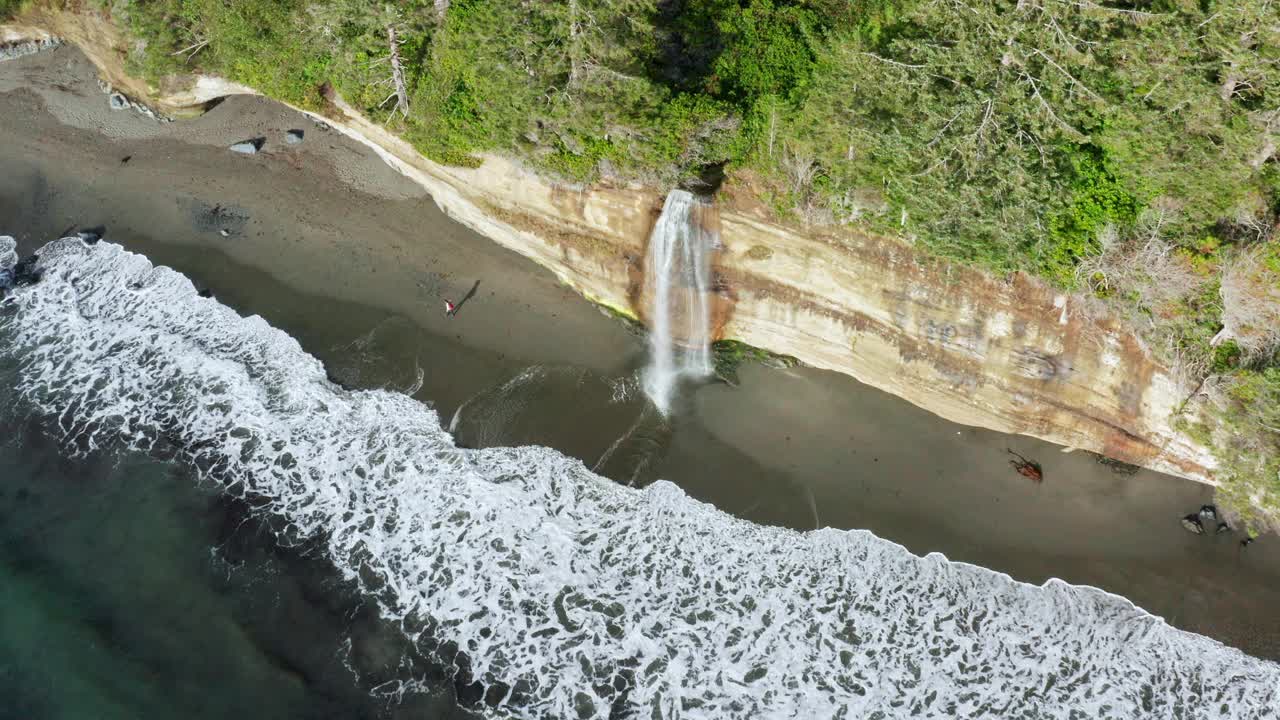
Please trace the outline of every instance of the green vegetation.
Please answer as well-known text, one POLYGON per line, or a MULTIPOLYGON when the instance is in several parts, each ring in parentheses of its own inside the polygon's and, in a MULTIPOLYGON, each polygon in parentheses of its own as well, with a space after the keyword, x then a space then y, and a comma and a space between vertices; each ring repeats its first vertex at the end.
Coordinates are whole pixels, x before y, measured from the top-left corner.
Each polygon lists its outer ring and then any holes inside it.
POLYGON ((1042 261, 1044 273, 1062 285, 1070 285, 1073 281, 1078 264, 1088 256, 1101 254, 1100 234, 1108 226, 1129 227, 1137 217, 1138 202, 1117 179, 1109 168, 1105 151, 1089 144, 1073 150, 1070 156, 1070 203, 1066 208, 1050 213, 1047 219, 1049 246, 1042 261))
POLYGON ((0 0, 0 22, 15 15, 24 7, 29 4, 29 0, 0 0))
POLYGON ((748 183, 784 220, 854 226, 905 237, 927 253, 977 264, 997 273, 1025 271, 1090 296, 1127 316, 1153 349, 1195 385, 1208 376, 1221 391, 1210 437, 1228 471, 1224 498, 1256 497, 1280 513, 1276 494, 1256 490, 1280 454, 1280 435, 1242 397, 1272 398, 1280 340, 1280 254, 1274 234, 1280 207, 1280 21, 1270 0, 562 0, 550 3, 509 0, 408 0, 390 5, 358 0, 115 0, 110 8, 138 37, 132 62, 149 77, 198 69, 225 74, 290 102, 318 108, 326 82, 365 114, 401 133, 427 156, 446 163, 473 164, 481 152, 506 153, 550 174, 582 183, 605 177, 694 186, 725 171, 729 183, 748 183), (397 28, 409 111, 397 113, 386 27, 397 28))
POLYGON ((1242 517, 1251 536, 1266 528, 1280 529, 1273 509, 1280 508, 1280 453, 1277 439, 1280 435, 1280 368, 1271 367, 1259 372, 1242 372, 1225 378, 1221 383, 1225 391, 1218 398, 1221 412, 1215 416, 1218 426, 1207 438, 1217 445, 1222 466, 1219 471, 1220 488, 1218 492, 1219 501, 1242 517))
POLYGON ((800 363, 795 357, 776 354, 760 348, 735 340, 721 340, 713 343, 712 348, 716 374, 719 378, 732 385, 737 385, 737 370, 743 363, 754 362, 776 367, 793 367, 800 363))
POLYGON ((316 107, 325 81, 367 114, 394 125, 429 156, 455 162, 481 150, 515 154, 551 172, 583 181, 610 174, 665 183, 691 180, 717 164, 761 182, 781 210, 811 220, 862 224, 908 236, 936 254, 975 261, 995 271, 1028 270, 1072 287, 1078 261, 1101 251, 1098 234, 1109 227, 1124 233, 1153 202, 1173 209, 1162 228, 1172 244, 1192 248, 1208 234, 1230 242, 1244 215, 1259 220, 1274 212, 1280 175, 1262 154, 1279 121, 1273 87, 1280 75, 1280 33, 1265 0, 1228 3, 1167 0, 1121 5, 1055 0, 971 3, 906 0, 576 0, 557 3, 453 0, 442 17, 431 0, 382 5, 366 0, 236 0, 127 0, 115 5, 144 44, 134 61, 150 77, 197 67, 216 71, 293 102, 316 107), (398 27, 410 112, 394 119, 386 33, 389 24, 398 27))

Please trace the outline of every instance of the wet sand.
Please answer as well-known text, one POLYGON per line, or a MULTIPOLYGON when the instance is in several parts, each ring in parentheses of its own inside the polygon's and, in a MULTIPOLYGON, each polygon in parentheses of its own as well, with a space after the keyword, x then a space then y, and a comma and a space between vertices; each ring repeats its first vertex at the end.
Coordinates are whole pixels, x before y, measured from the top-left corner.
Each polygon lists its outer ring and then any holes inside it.
POLYGON ((280 105, 253 96, 231 97, 198 119, 162 124, 131 110, 112 111, 94 79, 94 69, 75 48, 65 47, 0 64, 0 93, 5 94, 0 129, 6 155, 0 216, 16 227, 20 249, 29 250, 73 226, 105 228, 111 238, 140 237, 202 253, 217 252, 240 264, 260 268, 289 288, 383 308, 410 317, 434 335, 459 340, 465 321, 466 346, 502 356, 519 352, 513 363, 573 362, 612 372, 640 348, 629 333, 544 271, 446 218, 422 189, 402 177, 365 148, 280 105), (268 141, 259 154, 245 157, 225 150, 231 143, 263 136, 268 141), (444 299, 459 301, 476 287, 455 321, 443 315, 444 299), (283 133, 294 128, 305 130, 304 143, 286 146, 283 133))
POLYGON ((27 251, 73 227, 105 226, 107 237, 184 272, 241 312, 258 314, 294 335, 344 383, 413 389, 419 368, 424 380, 414 395, 436 406, 446 426, 460 405, 499 407, 504 415, 487 433, 459 432, 460 441, 475 444, 540 442, 573 454, 616 480, 640 484, 663 476, 697 497, 753 521, 797 527, 867 528, 918 553, 937 552, 1037 583, 1053 576, 1115 592, 1184 629, 1202 633, 1262 657, 1280 658, 1280 542, 1268 536, 1242 551, 1237 534, 1196 538, 1179 527, 1178 518, 1211 501, 1212 488, 1154 473, 1120 474, 1083 453, 1065 454, 1047 443, 955 425, 841 375, 806 369, 743 368, 739 387, 711 383, 697 389, 669 424, 646 418, 639 400, 610 405, 610 381, 624 382, 643 359, 642 339, 556 282, 547 272, 446 219, 423 193, 361 147, 261 98, 230 98, 197 120, 163 125, 127 111, 111 112, 79 53, 62 49, 0 65, 0 233, 15 234, 27 251), (1044 464, 1045 482, 1037 485, 1011 471, 1007 447, 1044 464), (264 154, 241 158, 224 150, 231 142, 261 135, 269 139, 264 154), (443 316, 442 297, 462 297, 477 279, 481 286, 455 319, 443 316), (624 450, 644 461, 606 454, 635 421, 641 432, 624 450), (303 145, 285 147, 282 132, 294 126, 308 130, 303 145), (533 365, 553 369, 514 385, 508 382, 533 365))

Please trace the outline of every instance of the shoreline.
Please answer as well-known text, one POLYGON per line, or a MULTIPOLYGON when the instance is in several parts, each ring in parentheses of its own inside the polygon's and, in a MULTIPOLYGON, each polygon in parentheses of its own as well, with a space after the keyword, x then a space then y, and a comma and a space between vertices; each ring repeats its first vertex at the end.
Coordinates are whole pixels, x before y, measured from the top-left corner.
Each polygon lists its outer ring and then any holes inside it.
MULTIPOLYGON (((0 65, 0 129, 15 140, 0 155, 10 173, 0 185, 0 215, 25 225, 24 251, 51 239, 69 224, 106 225, 107 237, 187 274, 240 312, 261 314, 329 364, 351 353, 344 344, 368 335, 395 353, 396 366, 378 370, 407 385, 417 362, 429 379, 421 394, 446 422, 458 406, 531 365, 582 367, 608 377, 632 372, 644 348, 636 336, 529 262, 454 224, 437 211, 433 202, 366 150, 309 128, 303 145, 289 150, 278 139, 299 117, 264 98, 230 98, 199 120, 164 125, 109 109, 74 50, 66 49, 24 61, 26 90, 10 88, 5 65, 0 65), (442 291, 462 295, 479 274, 482 292, 454 319, 445 319, 435 296, 442 291), (241 231, 226 239, 202 223, 217 205, 246 215, 241 231), (235 157, 225 146, 253 132, 271 137, 271 150, 253 158, 235 157)), ((1205 634, 1263 657, 1280 657, 1280 640, 1266 623, 1280 595, 1280 558, 1266 541, 1239 555, 1232 538, 1195 538, 1177 526, 1176 518, 1206 502, 1210 488, 1145 472, 1121 478, 1081 453, 1064 454, 1042 442, 949 424, 901 400, 836 374, 811 368, 775 370, 747 364, 738 388, 712 384, 697 389, 661 460, 649 473, 675 481, 692 496, 752 522, 806 529, 818 525, 867 529, 922 556, 935 552, 1037 585, 1049 577, 1118 594, 1177 627, 1205 634), (1045 463, 1048 480, 1035 487, 1007 468, 1006 444, 1045 463)), ((619 417, 590 428, 562 420, 584 408, 584 398, 561 391, 559 401, 529 411, 544 443, 590 462, 613 440, 619 417)))
MULTIPOLYGON (((316 556, 315 542, 293 547, 275 541, 270 519, 191 476, 190 470, 158 458, 117 449, 68 458, 40 418, 13 419, 6 404, 0 415, 0 463, 6 470, 0 498, 0 589, 6 608, 0 631, 6 654, 0 662, 0 691, 4 692, 6 718, 94 717, 103 719, 180 716, 189 720, 218 720, 239 716, 273 720, 294 720, 299 717, 402 718, 411 716, 471 720, 483 717, 456 702, 457 691, 439 662, 413 652, 398 630, 380 618, 377 606, 354 591, 333 564, 316 556), (420 679, 418 691, 398 698, 378 689, 379 685, 420 679)), ((0 399, 13 400, 8 387, 0 387, 0 399)))
MULTIPOLYGON (((1214 457, 1174 424, 1174 408, 1186 405, 1179 381, 1157 363, 1132 333, 1111 320, 1086 317, 1068 297, 1022 274, 1004 281, 952 263, 922 260, 902 241, 816 227, 802 231, 772 223, 765 208, 740 193, 727 193, 721 203, 722 240, 729 246, 715 272, 722 289, 717 310, 723 336, 794 357, 811 366, 837 371, 894 394, 953 422, 1038 438, 1213 485, 1214 457)), ((399 171, 426 189, 449 216, 550 270, 589 300, 634 317, 644 244, 662 199, 651 187, 599 185, 584 189, 553 184, 503 159, 489 156, 477 170, 446 167, 427 161, 401 139, 368 122, 334 97, 328 125, 369 147, 399 171)), ((71 42, 120 44, 109 24, 100 17, 58 14, 41 20, 68 28, 71 42), (81 24, 100 25, 110 38, 98 41, 81 24)), ((196 86, 158 97, 161 107, 186 108, 222 93, 253 90, 202 76, 196 86)), ((108 54, 89 53, 100 72, 144 95, 149 93, 108 54)))
POLYGON ((324 546, 326 553, 362 591, 384 597, 383 613, 429 633, 426 647, 455 646, 495 693, 484 693, 533 717, 551 710, 604 717, 599 705, 578 700, 601 668, 633 657, 644 670, 600 694, 615 711, 634 687, 633 705, 654 707, 649 689, 703 699, 726 714, 751 716, 801 707, 806 714, 863 704, 889 710, 941 691, 945 705, 968 705, 972 690, 991 699, 1007 692, 1019 714, 1049 707, 1133 707, 1138 694, 1153 686, 1154 705, 1218 713, 1222 694, 1255 711, 1273 708, 1278 665, 1246 657, 1205 637, 1179 632, 1125 600, 1051 582, 1039 589, 1011 583, 1006 574, 910 554, 866 531, 797 532, 754 525, 695 501, 665 481, 643 491, 619 486, 548 448, 458 450, 429 410, 395 392, 347 393, 324 381, 325 370, 290 337, 196 294, 193 285, 165 269, 141 296, 119 290, 155 268, 147 259, 105 242, 91 248, 72 237, 59 243, 46 278, 22 291, 14 333, 16 358, 41 357, 51 328, 69 366, 34 368, 18 385, 47 381, 53 398, 86 400, 78 420, 115 408, 144 427, 166 421, 175 407, 192 409, 192 418, 175 422, 178 438, 214 441, 208 452, 228 459, 226 481, 263 495, 266 510, 324 546), (742 695, 735 680, 746 668, 723 665, 720 653, 741 649, 730 626, 764 630, 752 640, 748 666, 765 666, 788 654, 806 669, 774 694, 742 695), (138 395, 117 387, 85 393, 86 361, 127 378, 141 366, 195 387, 195 401, 138 395), (237 425, 262 423, 263 442, 254 450, 224 434, 204 435, 202 404, 223 399, 227 419, 237 425), (443 462, 352 485, 353 499, 314 472, 329 467, 339 476, 391 468, 433 456, 443 462), (616 624, 573 623, 579 593, 617 609, 616 624), (305 488, 287 474, 251 470, 283 449, 297 457, 305 488), (332 454, 349 430, 371 432, 370 453, 332 454), (1071 673, 1098 686, 1072 682, 1050 694, 1044 678, 1061 674, 1064 656, 1080 660, 1071 673), (896 684, 904 669, 942 679, 940 688, 896 684), (293 420, 312 425, 316 435, 275 434, 293 420), (323 407, 294 402, 262 404, 259 389, 271 396, 317 400, 323 407), (672 673, 652 664, 679 655, 690 661, 672 673), (531 643, 528 626, 565 628, 531 643), (680 617, 690 615, 672 631, 652 618, 680 617), (476 601, 492 615, 476 626, 476 601), (847 645, 866 648, 865 659, 853 660, 847 645), (460 476, 449 472, 451 458, 468 467, 460 476), (217 349, 227 339, 239 339, 249 354, 237 347, 217 349), (530 693, 512 689, 524 679, 537 683, 530 693), (152 342, 143 328, 159 330, 164 340, 152 342), (99 351, 120 336, 119 352, 99 351), (837 643, 849 631, 866 637, 837 643))

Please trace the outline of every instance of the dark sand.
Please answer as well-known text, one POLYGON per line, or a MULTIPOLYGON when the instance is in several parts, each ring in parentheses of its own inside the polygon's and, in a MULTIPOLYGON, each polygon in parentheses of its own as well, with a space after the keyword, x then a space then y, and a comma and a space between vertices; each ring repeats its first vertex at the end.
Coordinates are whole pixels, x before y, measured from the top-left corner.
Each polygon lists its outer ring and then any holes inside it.
POLYGON ((417 367, 424 377, 416 396, 435 405, 447 426, 460 404, 459 442, 472 445, 540 442, 575 455, 616 480, 641 484, 659 476, 674 481, 698 498, 753 521, 797 527, 867 528, 920 554, 935 551, 1037 584, 1053 576, 1119 593, 1178 627, 1205 634, 1261 657, 1280 658, 1280 541, 1267 536, 1242 551, 1239 534, 1196 538, 1177 522, 1212 499, 1212 488, 1155 473, 1119 474, 1083 452, 1066 454, 1046 443, 955 425, 841 375, 813 370, 744 367, 739 387, 705 384, 670 423, 645 414, 640 399, 611 404, 610 396, 642 361, 643 341, 557 283, 549 273, 446 219, 416 186, 392 172, 367 150, 273 103, 255 98, 230 98, 199 119, 163 126, 129 111, 111 112, 79 53, 65 49, 0 65, 0 232, 16 235, 27 251, 73 227, 106 226, 106 237, 185 273, 241 312, 258 314, 294 335, 348 385, 412 388, 417 367), (1039 486, 1011 471, 1007 447, 1043 463, 1046 479, 1039 486), (269 138, 264 154, 242 158, 224 150, 228 143, 260 135, 269 138), (481 287, 455 319, 443 316, 441 297, 460 298, 478 279, 481 287), (308 130, 305 144, 286 148, 281 134, 292 126, 308 130), (542 367, 523 381, 510 382, 533 364, 542 367))

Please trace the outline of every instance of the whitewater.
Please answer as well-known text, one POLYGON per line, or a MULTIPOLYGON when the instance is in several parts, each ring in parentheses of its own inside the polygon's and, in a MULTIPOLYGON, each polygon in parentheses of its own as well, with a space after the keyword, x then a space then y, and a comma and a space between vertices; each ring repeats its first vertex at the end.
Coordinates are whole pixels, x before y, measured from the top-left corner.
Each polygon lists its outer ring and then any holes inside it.
POLYGON ((283 520, 281 542, 318 538, 333 563, 424 649, 459 648, 474 676, 502 698, 493 714, 526 718, 1236 718, 1251 720, 1280 717, 1280 667, 1175 628, 1117 596, 1053 580, 1040 588, 934 554, 922 558, 864 531, 796 531, 752 525, 694 500, 666 481, 636 491, 592 474, 581 462, 542 447, 458 449, 432 409, 398 392, 345 390, 328 381, 323 366, 288 335, 198 294, 186 277, 112 244, 68 238, 42 248, 35 272, 14 273, 13 240, 0 238, 0 283, 18 282, 0 302, 0 381, 13 384, 27 409, 47 417, 70 452, 108 451, 121 446, 178 457, 201 476, 283 520))

